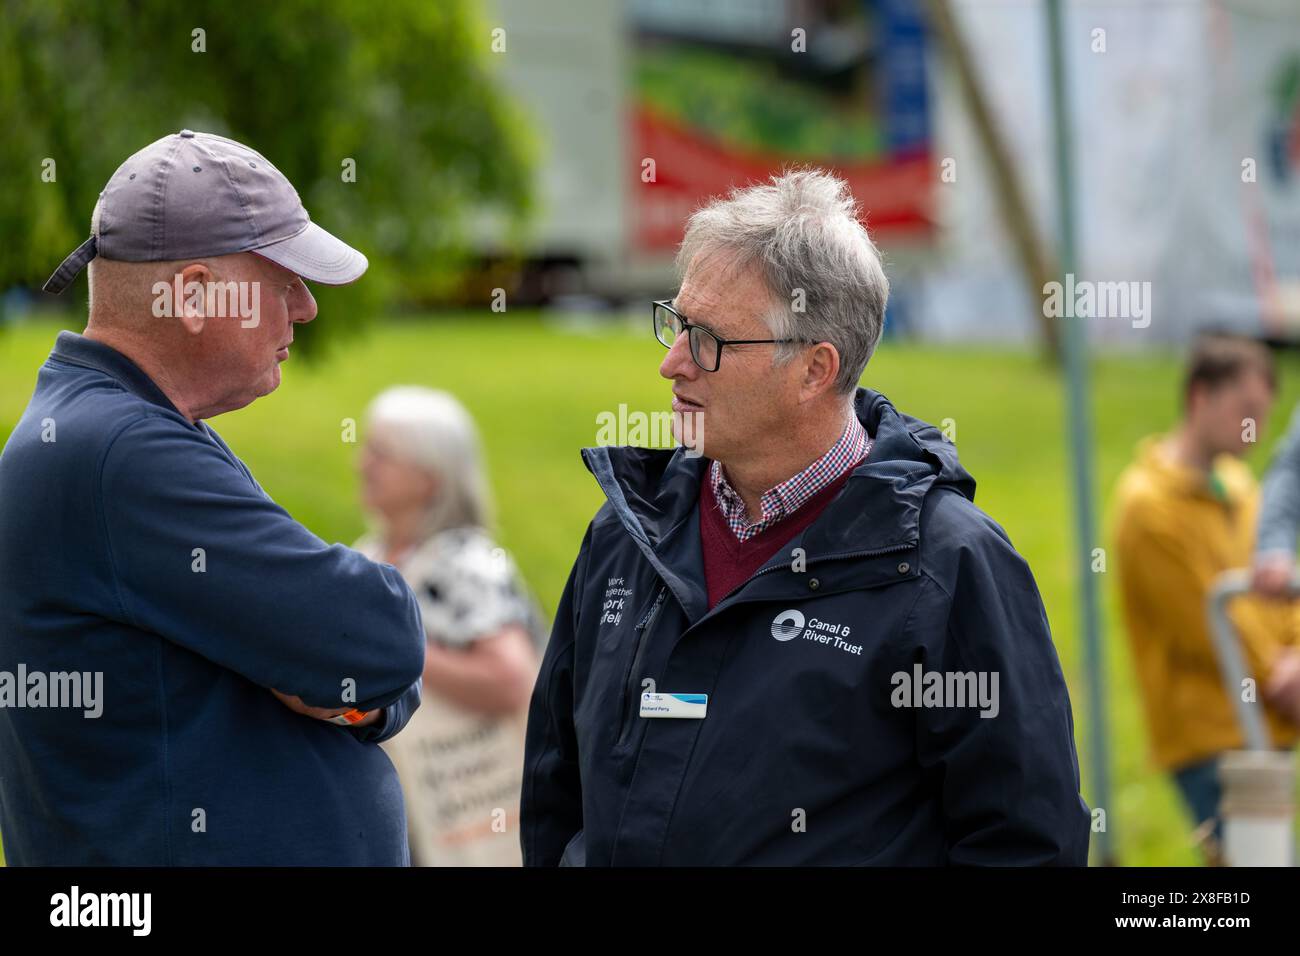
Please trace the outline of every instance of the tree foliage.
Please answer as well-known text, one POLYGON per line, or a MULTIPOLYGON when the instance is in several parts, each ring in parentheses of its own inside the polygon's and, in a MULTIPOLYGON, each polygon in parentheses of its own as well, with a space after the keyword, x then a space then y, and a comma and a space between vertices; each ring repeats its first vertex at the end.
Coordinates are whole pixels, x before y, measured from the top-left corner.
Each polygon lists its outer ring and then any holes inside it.
MULTIPOLYGON (((315 289, 324 321, 309 327, 317 338, 326 326, 354 326, 382 305, 445 288, 463 265, 466 213, 490 207, 519 224, 529 208, 530 143, 522 119, 492 79, 491 31, 468 0, 272 0, 263 3, 217 0, 180 4, 161 0, 0 0, 0 223, 0 290, 18 284, 36 288, 89 232, 89 219, 100 189, 124 158, 161 136, 186 128, 228 135, 264 153, 296 186, 313 220, 363 250, 372 262, 365 279, 346 289, 315 289), (355 182, 344 182, 344 161, 355 160, 355 182), (42 181, 53 159, 54 182, 42 181)), ((73 287, 85 299, 85 279, 73 287)))

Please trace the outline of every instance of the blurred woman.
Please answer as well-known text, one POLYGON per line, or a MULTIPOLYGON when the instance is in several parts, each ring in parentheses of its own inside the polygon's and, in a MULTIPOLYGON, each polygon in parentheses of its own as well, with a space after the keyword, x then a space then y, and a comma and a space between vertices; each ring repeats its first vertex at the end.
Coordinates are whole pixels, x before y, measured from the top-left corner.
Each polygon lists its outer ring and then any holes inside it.
POLYGON ((544 636, 541 621, 511 559, 489 536, 489 499, 476 430, 468 412, 448 393, 406 385, 383 391, 368 408, 366 435, 358 460, 362 499, 374 528, 354 546, 372 559, 397 566, 418 598, 427 639, 422 705, 403 732, 383 744, 397 768, 404 790, 413 865, 519 865, 518 815, 526 711, 544 636))

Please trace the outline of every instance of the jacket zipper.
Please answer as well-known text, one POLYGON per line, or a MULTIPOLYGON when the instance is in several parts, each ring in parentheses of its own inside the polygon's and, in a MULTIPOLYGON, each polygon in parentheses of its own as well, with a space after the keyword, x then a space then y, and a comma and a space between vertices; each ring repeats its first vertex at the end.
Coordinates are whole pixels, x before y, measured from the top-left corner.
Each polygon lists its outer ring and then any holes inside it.
POLYGON ((624 678, 621 702, 621 714, 617 743, 622 744, 628 730, 632 723, 629 718, 633 686, 638 683, 638 667, 643 660, 649 630, 654 621, 668 594, 667 585, 661 584, 653 603, 636 626, 635 631, 633 655, 624 678))

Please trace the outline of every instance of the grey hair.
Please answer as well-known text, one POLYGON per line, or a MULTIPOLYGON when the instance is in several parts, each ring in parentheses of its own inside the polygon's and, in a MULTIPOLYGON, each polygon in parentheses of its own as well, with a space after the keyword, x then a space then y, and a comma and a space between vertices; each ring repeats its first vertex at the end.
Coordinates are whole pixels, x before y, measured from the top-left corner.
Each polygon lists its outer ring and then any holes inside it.
POLYGON ((372 401, 365 414, 369 426, 380 425, 397 439, 399 453, 405 460, 437 477, 441 483, 425 521, 424 532, 429 535, 452 528, 467 527, 487 528, 491 519, 490 497, 485 475, 477 430, 471 416, 461 403, 449 393, 418 386, 396 386, 385 390, 372 401))
MULTIPOLYGON (((830 342, 839 353, 841 365, 834 387, 841 394, 852 394, 882 335, 889 285, 877 248, 859 219, 857 206, 845 181, 822 170, 807 168, 787 171, 764 184, 733 189, 728 196, 714 200, 691 215, 675 262, 680 276, 699 254, 728 253, 734 267, 757 266, 775 306, 764 319, 774 338, 794 338, 804 342, 830 342)), ((774 363, 788 362, 798 351, 799 345, 777 345, 774 363)))

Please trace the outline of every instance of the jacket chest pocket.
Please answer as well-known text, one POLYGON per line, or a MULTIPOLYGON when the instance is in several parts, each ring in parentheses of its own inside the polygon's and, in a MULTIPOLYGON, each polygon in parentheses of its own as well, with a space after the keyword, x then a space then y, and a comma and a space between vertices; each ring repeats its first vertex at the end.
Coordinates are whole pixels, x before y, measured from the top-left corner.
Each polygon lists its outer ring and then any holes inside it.
POLYGON ((829 731, 838 736, 854 736, 882 716, 890 717, 890 673, 895 669, 889 649, 896 642, 906 608, 895 610, 859 598, 801 603, 795 606, 774 604, 755 610, 740 629, 741 639, 732 643, 727 664, 720 676, 718 699, 720 713, 730 697, 741 703, 740 721, 772 734, 788 736, 795 728, 829 731))

